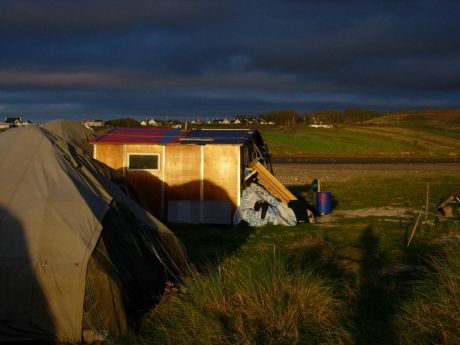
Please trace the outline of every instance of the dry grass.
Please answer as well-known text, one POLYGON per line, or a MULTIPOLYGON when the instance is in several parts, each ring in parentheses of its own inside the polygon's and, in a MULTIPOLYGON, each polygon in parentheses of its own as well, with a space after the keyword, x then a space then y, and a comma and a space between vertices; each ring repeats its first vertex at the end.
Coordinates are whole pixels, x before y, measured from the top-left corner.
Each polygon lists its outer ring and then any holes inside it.
POLYGON ((445 258, 432 258, 432 266, 434 271, 429 274, 421 281, 416 284, 414 288, 414 297, 409 301, 403 304, 397 317, 395 323, 400 344, 439 344, 460 344, 460 251, 460 246, 458 243, 451 246, 445 253, 445 258))
POLYGON ((310 269, 292 264, 286 256, 277 254, 262 254, 256 257, 229 260, 206 274, 197 274, 191 282, 181 287, 181 293, 169 294, 146 320, 143 330, 135 342, 149 344, 341 344, 348 344, 352 342, 352 336, 343 317, 347 314, 343 304, 336 298, 331 282, 315 273, 310 269))

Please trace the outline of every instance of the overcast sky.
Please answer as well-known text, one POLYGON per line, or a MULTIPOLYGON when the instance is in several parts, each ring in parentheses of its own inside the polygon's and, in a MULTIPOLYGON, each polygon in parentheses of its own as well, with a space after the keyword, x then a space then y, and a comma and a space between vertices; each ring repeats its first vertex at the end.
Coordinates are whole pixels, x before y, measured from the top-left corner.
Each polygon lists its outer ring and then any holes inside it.
POLYGON ((124 116, 143 117, 212 117, 231 116, 238 113, 253 114, 276 109, 291 108, 303 112, 321 109, 365 108, 385 111, 437 107, 460 107, 460 1, 317 1, 285 0, 281 1, 195 0, 0 0, 0 115, 22 115, 33 120, 91 117, 111 118, 124 116))

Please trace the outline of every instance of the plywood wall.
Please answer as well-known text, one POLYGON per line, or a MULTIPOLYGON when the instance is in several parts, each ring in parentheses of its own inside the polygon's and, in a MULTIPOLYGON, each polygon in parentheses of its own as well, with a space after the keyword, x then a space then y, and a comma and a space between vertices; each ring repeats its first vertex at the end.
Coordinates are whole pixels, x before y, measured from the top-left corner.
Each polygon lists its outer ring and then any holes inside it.
POLYGON ((165 186, 166 184, 165 197, 166 200, 200 200, 201 168, 200 164, 201 160, 201 146, 195 145, 170 145, 165 147, 166 149, 165 160, 165 186))
POLYGON ((159 145, 126 145, 125 151, 126 153, 125 161, 127 165, 129 153, 152 153, 159 154, 159 171, 153 171, 149 170, 143 171, 133 171, 125 168, 125 175, 133 187, 137 195, 148 207, 155 215, 160 216, 162 209, 162 178, 163 180, 162 171, 163 170, 162 163, 162 154, 163 146, 159 145))
POLYGON ((241 145, 131 145, 122 145, 96 145, 96 158, 117 170, 124 173, 140 198, 158 217, 166 215, 168 200, 184 200, 229 201, 234 211, 239 203, 241 171, 241 145), (159 171, 130 171, 124 166, 128 161, 128 153, 159 153, 159 171))
POLYGON ((94 151, 94 155, 96 159, 106 164, 110 167, 121 172, 122 174, 123 164, 123 145, 99 144, 97 144, 94 151))
POLYGON ((241 174, 240 169, 240 145, 206 145, 204 148, 204 185, 203 196, 204 200, 223 200, 230 201, 234 210, 238 202, 240 181, 241 174))

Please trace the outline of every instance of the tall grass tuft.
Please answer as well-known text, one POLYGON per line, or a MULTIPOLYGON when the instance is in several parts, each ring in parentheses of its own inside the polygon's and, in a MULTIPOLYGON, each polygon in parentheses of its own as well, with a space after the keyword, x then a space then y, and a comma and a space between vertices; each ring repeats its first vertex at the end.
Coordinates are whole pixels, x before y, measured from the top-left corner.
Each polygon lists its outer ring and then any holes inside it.
POLYGON ((415 297, 402 305, 399 313, 396 318, 395 327, 401 344, 460 344, 460 244, 450 246, 446 251, 445 255, 442 259, 436 258, 432 258, 433 272, 415 285, 414 290, 415 297))
POLYGON ((215 269, 204 274, 198 274, 187 284, 182 287, 180 293, 166 295, 162 302, 147 318, 137 342, 147 344, 277 344, 348 344, 352 342, 350 331, 342 318, 344 314, 344 306, 335 296, 331 282, 310 270, 291 264, 286 256, 272 253, 249 258, 228 260, 215 269))

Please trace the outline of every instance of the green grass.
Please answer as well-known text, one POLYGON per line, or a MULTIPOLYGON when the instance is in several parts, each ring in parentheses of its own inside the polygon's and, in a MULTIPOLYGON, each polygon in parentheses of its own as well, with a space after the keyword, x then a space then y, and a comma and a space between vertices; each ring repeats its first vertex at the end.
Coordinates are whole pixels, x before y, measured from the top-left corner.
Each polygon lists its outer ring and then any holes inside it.
MULTIPOLYGON (((446 320, 444 332, 435 333, 429 326, 436 316, 443 320, 453 311, 448 304, 455 305, 451 300, 445 298, 447 288, 458 294, 459 280, 451 273, 433 276, 434 281, 420 280, 420 276, 404 273, 389 273, 393 268, 415 265, 441 272, 437 260, 432 267, 432 257, 438 257, 444 245, 440 238, 460 234, 460 225, 437 222, 436 206, 439 201, 458 189, 460 178, 455 172, 433 172, 420 176, 415 173, 398 178, 372 176, 356 178, 340 182, 329 182, 327 187, 337 199, 336 209, 341 211, 388 206, 401 207, 408 206, 417 211, 424 207, 427 182, 431 183, 428 218, 436 223, 420 225, 410 246, 406 248, 408 234, 414 226, 416 214, 408 217, 386 217, 372 216, 348 218, 337 217, 333 222, 323 225, 300 224, 290 227, 268 225, 262 228, 195 226, 170 226, 187 247, 190 259, 196 269, 193 277, 186 280, 182 286, 169 289, 160 305, 147 316, 141 329, 117 341, 124 344, 321 344, 335 343, 372 344, 409 344, 415 342, 421 329, 429 329, 419 343, 436 343, 441 333, 449 336, 453 345, 458 339, 458 333, 450 333, 452 324, 446 320), (426 292, 440 301, 439 312, 433 309, 434 299, 426 300, 426 292), (420 311, 416 325, 410 323, 411 313, 415 313, 416 307, 420 311)), ((295 194, 304 191, 308 186, 291 188, 295 194)))
POLYGON ((460 140, 460 130, 449 129, 445 128, 436 128, 424 127, 423 130, 424 131, 438 135, 451 138, 458 139, 460 140))
POLYGON ((321 157, 319 156, 342 157, 348 157, 377 155, 385 157, 390 155, 396 151, 406 151, 411 149, 410 145, 403 142, 389 141, 384 138, 374 137, 368 135, 349 132, 342 128, 324 129, 296 128, 298 129, 276 129, 272 131, 267 130, 262 132, 264 139, 268 145, 273 156, 292 156, 290 155, 321 157))
POLYGON ((298 125, 294 127, 272 127, 261 130, 263 137, 275 159, 281 157, 333 157, 356 158, 421 158, 425 157, 434 158, 452 158, 452 153, 460 151, 460 130, 440 127, 434 128, 427 126, 413 124, 400 127, 350 126, 335 127, 330 129, 319 129, 298 125))
MULTIPOLYGON (((368 176, 356 177, 346 182, 340 181, 329 181, 323 184, 323 188, 332 192, 334 209, 339 210, 345 209, 349 210, 373 207, 383 207, 387 206, 398 207, 403 207, 407 206, 417 208, 423 206, 425 202, 427 189, 427 184, 429 184, 429 204, 433 207, 457 190, 460 183, 460 175, 456 176, 456 172, 416 172, 398 178, 381 176, 368 176)), ((308 192, 311 185, 290 187, 295 195, 299 196, 303 193, 308 192)))

